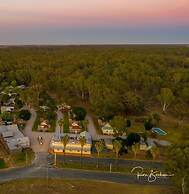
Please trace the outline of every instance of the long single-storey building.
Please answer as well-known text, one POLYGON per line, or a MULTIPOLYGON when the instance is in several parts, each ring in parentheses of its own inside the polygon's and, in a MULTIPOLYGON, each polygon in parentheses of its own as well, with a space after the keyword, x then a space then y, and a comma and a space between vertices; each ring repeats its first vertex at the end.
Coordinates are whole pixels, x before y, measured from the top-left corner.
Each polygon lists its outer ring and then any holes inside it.
POLYGON ((29 138, 24 136, 22 132, 19 130, 17 125, 15 124, 11 125, 4 126, 6 125, 4 125, 0 126, 0 133, 4 141, 7 145, 10 151, 19 150, 23 149, 24 148, 29 148, 30 146, 30 142, 29 138))
POLYGON ((61 139, 64 135, 68 135, 69 137, 69 141, 67 145, 66 146, 65 153, 68 154, 81 154, 81 145, 79 139, 81 137, 85 137, 86 141, 86 142, 83 148, 83 154, 85 155, 89 155, 91 154, 92 140, 90 134, 88 132, 84 131, 79 134, 62 134, 58 136, 55 133, 55 135, 52 139, 50 143, 50 149, 53 150, 54 153, 63 153, 64 151, 64 146, 61 140, 61 139))

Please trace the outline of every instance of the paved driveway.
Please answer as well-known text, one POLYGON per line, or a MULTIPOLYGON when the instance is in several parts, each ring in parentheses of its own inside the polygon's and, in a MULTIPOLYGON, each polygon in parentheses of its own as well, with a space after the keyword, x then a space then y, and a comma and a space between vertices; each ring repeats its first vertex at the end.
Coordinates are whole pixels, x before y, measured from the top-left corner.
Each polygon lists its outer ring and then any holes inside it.
POLYGON ((36 113, 34 109, 30 109, 31 114, 31 118, 30 119, 27 123, 25 128, 23 132, 25 136, 28 136, 30 140, 31 146, 31 147, 35 153, 40 152, 47 152, 49 148, 49 144, 53 135, 54 135, 54 133, 46 132, 36 132, 32 131, 32 128, 36 118, 36 113), (43 145, 40 145, 38 141, 38 136, 42 136, 44 140, 44 141, 43 145))

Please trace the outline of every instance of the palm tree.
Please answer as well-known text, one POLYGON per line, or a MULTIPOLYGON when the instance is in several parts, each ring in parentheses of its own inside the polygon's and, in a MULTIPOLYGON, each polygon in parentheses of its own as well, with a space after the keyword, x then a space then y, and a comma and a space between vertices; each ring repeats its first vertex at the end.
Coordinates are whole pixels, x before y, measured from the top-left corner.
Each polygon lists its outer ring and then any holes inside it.
POLYGON ((153 146, 150 150, 150 151, 152 155, 154 161, 159 153, 159 148, 157 146, 153 146))
POLYGON ((140 144, 138 143, 134 143, 136 144, 132 145, 132 150, 134 154, 135 159, 136 158, 138 151, 139 153, 140 148, 140 144))
MULTIPOLYGON (((81 159, 82 159, 83 153, 83 148, 86 143, 86 138, 84 136, 80 136, 79 140, 81 147, 81 159)), ((82 163, 82 162, 81 160, 81 165, 82 163)))
POLYGON ((99 161, 100 151, 101 153, 104 148, 104 143, 101 139, 101 141, 99 141, 95 143, 95 147, 97 151, 98 156, 97 159, 97 168, 99 168, 99 161))
POLYGON ((116 154, 116 167, 117 165, 117 160, 119 156, 119 153, 122 147, 122 145, 120 141, 116 140, 114 140, 113 143, 113 148, 116 154))
POLYGON ((69 141, 69 137, 70 136, 67 135, 63 136, 61 140, 63 144, 64 148, 64 164, 65 162, 65 157, 66 147, 69 141))

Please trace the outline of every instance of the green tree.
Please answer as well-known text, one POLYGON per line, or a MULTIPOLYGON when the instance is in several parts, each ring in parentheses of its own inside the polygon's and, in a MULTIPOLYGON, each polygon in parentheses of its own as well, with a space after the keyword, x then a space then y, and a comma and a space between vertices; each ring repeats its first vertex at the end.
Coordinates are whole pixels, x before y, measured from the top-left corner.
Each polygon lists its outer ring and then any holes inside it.
POLYGON ((137 154, 140 150, 140 144, 138 143, 134 143, 136 144, 132 145, 132 150, 134 154, 134 158, 136 159, 137 154))
POLYGON ((23 109, 19 112, 19 117, 22 119, 26 121, 30 119, 31 115, 31 112, 29 110, 23 109))
POLYGON ((116 140, 114 140, 113 143, 113 149, 116 155, 116 167, 117 165, 117 160, 119 156, 119 153, 122 147, 122 145, 120 141, 116 140))
POLYGON ((145 130, 149 131, 150 130, 154 127, 154 124, 152 118, 147 118, 149 119, 145 119, 144 122, 144 126, 145 130))
POLYGON ((153 159, 154 161, 157 157, 159 153, 159 148, 156 146, 152 146, 150 150, 151 155, 152 154, 153 159))
POLYGON ((2 114, 0 115, 3 121, 13 121, 13 114, 8 112, 2 112, 4 113, 0 113, 2 114))
POLYGON ((158 125, 161 119, 160 116, 161 115, 157 112, 153 113, 152 114, 152 118, 154 121, 154 125, 158 125))
POLYGON ((99 168, 99 161, 100 153, 103 151, 104 147, 104 143, 101 139, 99 142, 98 140, 95 144, 95 146, 97 153, 98 157, 97 155, 97 168, 99 168))
POLYGON ((131 132, 131 133, 128 134, 126 141, 127 146, 130 147, 135 144, 139 143, 140 141, 140 135, 136 133, 131 132))
POLYGON ((75 118, 77 121, 81 121, 85 119, 87 113, 85 109, 81 107, 74 107, 73 109, 73 113, 75 117, 75 118))
POLYGON ((127 131, 127 120, 122 116, 115 116, 111 122, 110 124, 111 124, 114 129, 116 134, 121 135, 127 131))
POLYGON ((81 147, 81 166, 82 164, 83 150, 84 146, 86 143, 86 138, 84 136, 80 136, 79 140, 81 147))
POLYGON ((189 192, 189 143, 187 142, 182 142, 182 144, 176 144, 171 146, 168 153, 168 168, 174 175, 173 180, 174 178, 175 183, 179 185, 182 190, 182 193, 184 194, 188 194, 189 192))
POLYGON ((174 101, 175 97, 173 94, 172 90, 168 88, 162 88, 159 95, 158 94, 157 98, 160 102, 162 106, 162 109, 163 113, 166 113, 166 111, 172 102, 174 101))
POLYGON ((64 150, 64 162, 65 164, 65 159, 66 147, 69 141, 69 136, 68 135, 64 135, 61 140, 63 144, 64 148, 63 152, 64 150))

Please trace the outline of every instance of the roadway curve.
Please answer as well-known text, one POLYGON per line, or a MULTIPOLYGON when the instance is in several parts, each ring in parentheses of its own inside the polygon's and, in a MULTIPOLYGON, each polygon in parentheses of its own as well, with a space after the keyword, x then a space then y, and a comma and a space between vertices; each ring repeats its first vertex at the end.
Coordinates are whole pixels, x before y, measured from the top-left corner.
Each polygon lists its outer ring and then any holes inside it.
POLYGON ((92 171, 85 170, 67 169, 61 169, 53 168, 49 166, 39 166, 31 165, 33 166, 21 168, 5 170, 1 171, 0 176, 0 182, 4 182, 13 180, 17 179, 34 178, 51 178, 72 179, 78 179, 105 181, 118 183, 127 184, 143 184, 164 185, 169 185, 171 181, 167 178, 159 178, 155 181, 151 183, 148 182, 146 177, 142 177, 138 180, 136 176, 137 175, 132 175, 120 173, 115 173, 92 171))

